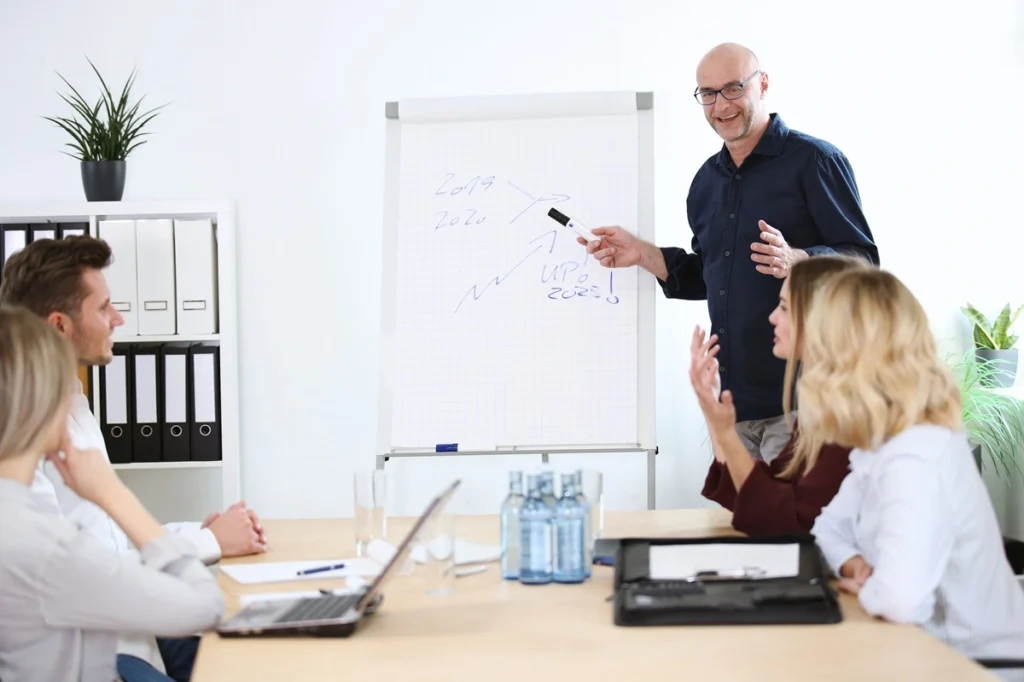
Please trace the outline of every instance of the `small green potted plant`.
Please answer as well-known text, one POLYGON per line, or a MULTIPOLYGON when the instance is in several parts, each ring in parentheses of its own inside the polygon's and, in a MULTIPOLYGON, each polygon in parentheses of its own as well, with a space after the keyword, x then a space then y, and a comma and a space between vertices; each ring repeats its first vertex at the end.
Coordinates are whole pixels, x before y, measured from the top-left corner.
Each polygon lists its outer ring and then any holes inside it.
POLYGON ((973 340, 975 355, 979 365, 985 365, 993 370, 985 375, 983 383, 987 388, 1004 388, 1013 386, 1015 380, 1018 362, 1018 350, 1015 346, 1019 336, 1012 334, 1012 326, 1024 309, 1023 305, 1013 313, 1008 303, 992 322, 972 305, 968 304, 961 309, 973 325, 973 340))
POLYGON ((59 96, 74 109, 70 116, 42 117, 63 129, 73 139, 65 145, 74 149, 73 153, 62 152, 80 161, 83 186, 87 201, 121 201, 126 175, 126 157, 146 141, 139 138, 149 134, 143 130, 165 104, 140 114, 141 98, 132 105, 129 101, 136 74, 134 69, 124 85, 119 96, 114 97, 95 65, 87 59, 99 81, 102 91, 98 100, 92 105, 59 73, 57 74, 70 89, 70 94, 59 96))
POLYGON ((1017 457, 1024 449, 1024 402, 1008 394, 991 390, 992 375, 1000 371, 988 363, 979 361, 973 352, 968 352, 959 361, 949 363, 960 384, 963 426, 973 447, 975 460, 979 470, 983 468, 983 454, 1006 478, 1012 478, 1014 474, 1023 476, 1017 457))

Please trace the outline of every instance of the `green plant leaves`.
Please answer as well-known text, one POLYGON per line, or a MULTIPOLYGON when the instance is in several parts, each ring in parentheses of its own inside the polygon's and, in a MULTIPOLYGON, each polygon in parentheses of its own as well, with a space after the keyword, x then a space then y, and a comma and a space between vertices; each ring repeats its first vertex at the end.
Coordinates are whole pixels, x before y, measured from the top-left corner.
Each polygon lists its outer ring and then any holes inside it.
POLYGON ((989 322, 988 318, 969 303, 961 308, 962 311, 974 325, 972 335, 975 348, 997 350, 1013 348, 1019 337, 1010 333, 1011 328, 1024 309, 1024 304, 1011 314, 1010 304, 1005 305, 993 322, 989 322))
POLYGON ((73 142, 67 143, 76 153, 67 155, 85 161, 108 160, 124 160, 128 155, 146 141, 138 139, 149 134, 143 130, 166 104, 140 113, 140 105, 144 97, 130 105, 131 90, 137 74, 134 69, 116 98, 95 65, 86 58, 101 84, 101 97, 91 106, 78 91, 61 74, 57 74, 70 90, 70 95, 58 94, 74 111, 74 117, 42 117, 61 128, 72 137, 73 142))
POLYGON ((992 327, 992 336, 997 348, 1006 348, 1007 332, 1010 323, 1011 309, 1007 303, 997 316, 992 327))
POLYGON ((1004 393, 999 392, 987 387, 986 382, 990 375, 998 371, 987 363, 977 363, 972 349, 962 359, 950 365, 960 382, 962 406, 962 417, 965 429, 973 444, 981 446, 983 458, 987 458, 1007 477, 1018 475, 1024 478, 1017 456, 1024 448, 1024 402, 1004 393))

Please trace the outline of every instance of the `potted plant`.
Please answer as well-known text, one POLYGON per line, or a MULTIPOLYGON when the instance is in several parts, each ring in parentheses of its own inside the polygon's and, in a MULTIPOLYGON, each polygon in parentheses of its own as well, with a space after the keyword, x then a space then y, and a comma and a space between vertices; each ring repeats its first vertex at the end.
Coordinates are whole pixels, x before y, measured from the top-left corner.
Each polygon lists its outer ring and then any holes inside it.
POLYGON ((979 470, 983 468, 983 456, 987 455, 989 460, 1009 478, 1015 473, 1023 476, 1018 461, 1018 455, 1024 448, 1024 402, 1005 393, 991 390, 992 375, 1001 371, 988 362, 979 362, 973 351, 968 353, 959 361, 950 365, 960 382, 963 426, 974 449, 974 454, 979 470))
POLYGON ((140 114, 141 98, 132 105, 129 101, 136 74, 134 69, 117 98, 114 97, 95 65, 87 59, 100 83, 102 92, 95 104, 91 105, 61 74, 57 74, 70 89, 70 94, 59 96, 75 110, 70 117, 43 117, 68 133, 73 140, 65 144, 75 152, 66 154, 80 160, 83 186, 87 201, 120 201, 123 194, 126 172, 126 159, 131 152, 144 143, 140 138, 149 134, 143 130, 165 104, 140 114))
POLYGON ((1015 346, 1019 336, 1011 334, 1011 328, 1024 308, 1023 305, 1012 313, 1008 303, 991 323, 986 316, 969 303, 961 309, 973 324, 973 342, 978 363, 991 367, 993 371, 984 376, 984 384, 988 387, 1009 387, 1014 384, 1018 361, 1018 350, 1015 346))

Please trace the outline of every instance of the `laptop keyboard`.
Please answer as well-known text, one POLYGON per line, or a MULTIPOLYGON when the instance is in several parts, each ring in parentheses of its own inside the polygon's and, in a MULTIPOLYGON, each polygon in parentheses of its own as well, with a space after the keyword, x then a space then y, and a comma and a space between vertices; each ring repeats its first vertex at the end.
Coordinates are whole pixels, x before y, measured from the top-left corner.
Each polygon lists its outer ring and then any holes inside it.
POLYGON ((359 593, 349 595, 335 595, 301 600, 291 608, 276 619, 274 623, 302 622, 317 621, 335 619, 340 617, 357 604, 361 596, 359 593))

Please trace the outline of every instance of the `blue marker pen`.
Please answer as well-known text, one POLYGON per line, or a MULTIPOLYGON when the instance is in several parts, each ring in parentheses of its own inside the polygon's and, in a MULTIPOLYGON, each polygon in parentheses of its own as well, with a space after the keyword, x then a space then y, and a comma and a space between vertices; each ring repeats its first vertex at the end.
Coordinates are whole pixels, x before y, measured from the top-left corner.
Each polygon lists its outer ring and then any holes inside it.
POLYGON ((595 235, 581 223, 571 219, 554 208, 551 208, 548 213, 549 217, 572 230, 578 235, 588 241, 598 241, 601 239, 595 235))
POLYGON ((458 443, 441 443, 435 445, 434 451, 439 453, 446 452, 490 452, 494 451, 498 448, 493 445, 475 445, 469 444, 460 446, 458 443))

